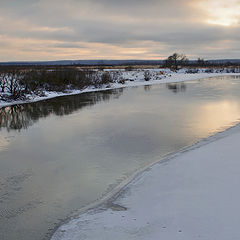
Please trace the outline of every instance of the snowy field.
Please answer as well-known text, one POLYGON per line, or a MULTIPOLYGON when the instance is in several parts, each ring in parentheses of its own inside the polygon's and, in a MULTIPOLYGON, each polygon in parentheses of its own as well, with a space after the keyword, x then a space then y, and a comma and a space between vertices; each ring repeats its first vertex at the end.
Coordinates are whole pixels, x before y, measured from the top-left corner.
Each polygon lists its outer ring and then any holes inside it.
POLYGON ((89 87, 82 90, 73 90, 65 92, 49 92, 45 91, 44 94, 46 96, 27 95, 28 100, 20 101, 14 101, 8 102, 0 100, 0 107, 30 102, 34 102, 55 97, 62 96, 78 94, 86 92, 100 91, 102 90, 119 88, 126 87, 146 85, 165 83, 178 82, 199 79, 208 77, 212 77, 224 75, 239 75, 239 73, 229 73, 225 72, 219 73, 220 72, 207 73, 203 70, 198 73, 186 73, 185 68, 177 72, 172 72, 167 69, 142 69, 130 71, 121 70, 116 69, 114 70, 104 70, 110 72, 118 72, 120 78, 125 80, 125 83, 119 83, 117 79, 109 85, 103 85, 101 88, 89 87), (145 81, 144 76, 147 71, 150 77, 150 81, 145 81))
POLYGON ((52 240, 82 240, 80 239, 93 240, 101 239, 108 240, 154 240, 158 239, 171 240, 193 240, 197 239, 212 240, 236 240, 240 238, 239 230, 240 216, 240 210, 239 205, 240 199, 240 195, 238 191, 240 179, 239 143, 240 139, 240 127, 239 125, 201 142, 190 148, 165 159, 166 160, 156 164, 141 174, 131 182, 113 202, 82 214, 78 219, 74 219, 59 228, 52 238, 52 240))

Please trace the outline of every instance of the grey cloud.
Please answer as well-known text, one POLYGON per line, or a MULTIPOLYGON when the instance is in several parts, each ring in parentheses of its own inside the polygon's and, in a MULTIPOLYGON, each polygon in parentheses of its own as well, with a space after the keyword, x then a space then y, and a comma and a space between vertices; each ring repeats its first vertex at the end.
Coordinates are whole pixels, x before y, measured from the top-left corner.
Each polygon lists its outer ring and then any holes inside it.
POLYGON ((86 47, 76 43, 71 43, 65 42, 67 43, 61 43, 49 45, 48 46, 52 48, 52 47, 55 48, 79 48, 77 49, 82 48, 86 48, 86 47))
MULTIPOLYGON (((240 39, 239 32, 239 27, 231 28, 225 28, 214 25, 208 25, 200 21, 206 14, 203 10, 191 7, 200 0, 189 1, 185 0, 151 0, 147 1, 139 0, 71 0, 67 1, 61 0, 14 0, 10 1, 0 0, 1 7, 0 12, 0 34, 13 38, 30 38, 38 40, 54 40, 61 43, 49 44, 48 48, 60 48, 64 49, 73 48, 82 48, 79 42, 108 44, 123 47, 134 46, 134 43, 149 41, 161 44, 166 47, 164 50, 156 48, 154 52, 158 53, 165 52, 170 54, 175 49, 179 49, 193 55, 200 55, 203 53, 205 57, 210 56, 217 53, 205 51, 206 46, 222 41, 232 40, 239 44, 240 39), (19 21, 25 22, 22 27, 13 25, 19 21), (56 29, 52 31, 44 30, 46 27, 56 29)), ((226 56, 240 51, 236 44, 231 52, 228 48, 228 52, 223 49, 218 55, 226 56)), ((149 53, 153 53, 153 50, 149 48, 149 53)))

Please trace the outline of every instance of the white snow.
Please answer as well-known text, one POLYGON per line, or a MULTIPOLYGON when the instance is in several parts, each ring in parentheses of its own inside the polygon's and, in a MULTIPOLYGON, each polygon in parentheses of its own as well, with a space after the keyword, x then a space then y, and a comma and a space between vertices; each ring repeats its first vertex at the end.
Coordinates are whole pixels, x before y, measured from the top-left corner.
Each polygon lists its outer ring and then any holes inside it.
POLYGON ((204 78, 211 77, 227 75, 239 75, 239 73, 225 73, 227 72, 220 73, 216 72, 212 73, 204 73, 204 69, 198 73, 194 74, 189 74, 183 69, 176 73, 171 71, 167 69, 141 69, 132 71, 118 70, 115 69, 114 71, 110 70, 105 70, 110 72, 110 71, 114 72, 118 71, 120 74, 120 78, 128 80, 123 84, 117 82, 117 81, 113 83, 109 86, 104 86, 100 88, 89 87, 83 90, 75 90, 69 91, 65 93, 59 92, 44 92, 46 96, 41 96, 43 97, 32 95, 28 95, 28 100, 20 101, 14 101, 8 102, 0 100, 0 108, 3 107, 18 104, 26 103, 31 102, 35 102, 46 99, 54 98, 60 96, 72 95, 87 92, 99 91, 103 90, 120 88, 124 87, 128 87, 146 85, 165 83, 177 82, 186 81, 204 78), (149 71, 151 76, 151 81, 144 81, 144 71, 149 71))
POLYGON ((190 149, 185 150, 154 165, 140 175, 126 187, 122 193, 113 203, 126 207, 127 211, 117 211, 110 208, 98 208, 87 212, 72 220, 59 228, 52 237, 52 240, 114 240, 155 240, 159 239, 168 240, 193 240, 197 239, 212 240, 235 240, 240 239, 239 227, 240 219, 240 194, 239 190, 240 176, 240 163, 239 159, 240 151, 239 147, 240 137, 240 125, 225 132, 201 142, 190 149))

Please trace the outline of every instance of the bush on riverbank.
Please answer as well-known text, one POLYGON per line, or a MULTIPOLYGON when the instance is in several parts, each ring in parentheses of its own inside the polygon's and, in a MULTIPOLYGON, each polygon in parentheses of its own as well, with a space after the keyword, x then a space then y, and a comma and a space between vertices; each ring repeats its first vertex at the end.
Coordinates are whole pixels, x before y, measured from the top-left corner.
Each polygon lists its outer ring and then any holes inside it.
POLYGON ((79 70, 76 68, 67 68, 59 67, 57 68, 49 69, 45 68, 39 69, 40 68, 32 69, 4 68, 0 69, 0 84, 1 98, 2 100, 13 99, 23 99, 28 94, 44 95, 44 91, 53 91, 62 92, 73 89, 82 89, 86 88, 90 86, 99 87, 106 85, 114 81, 111 74, 107 72, 102 72, 84 69, 79 70))

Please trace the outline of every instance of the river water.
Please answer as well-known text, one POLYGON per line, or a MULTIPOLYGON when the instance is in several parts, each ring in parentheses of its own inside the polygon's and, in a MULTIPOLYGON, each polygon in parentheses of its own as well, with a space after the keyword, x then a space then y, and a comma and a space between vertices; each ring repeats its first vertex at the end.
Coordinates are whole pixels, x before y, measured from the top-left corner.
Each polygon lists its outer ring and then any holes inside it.
POLYGON ((109 192, 139 169, 160 159, 165 155, 181 149, 238 123, 240 118, 240 77, 231 77, 227 76, 186 82, 126 88, 89 93, 66 97, 62 97, 30 104, 19 105, 0 109, 0 240, 38 240, 49 239, 54 228, 65 219, 79 209, 99 199, 109 192))

